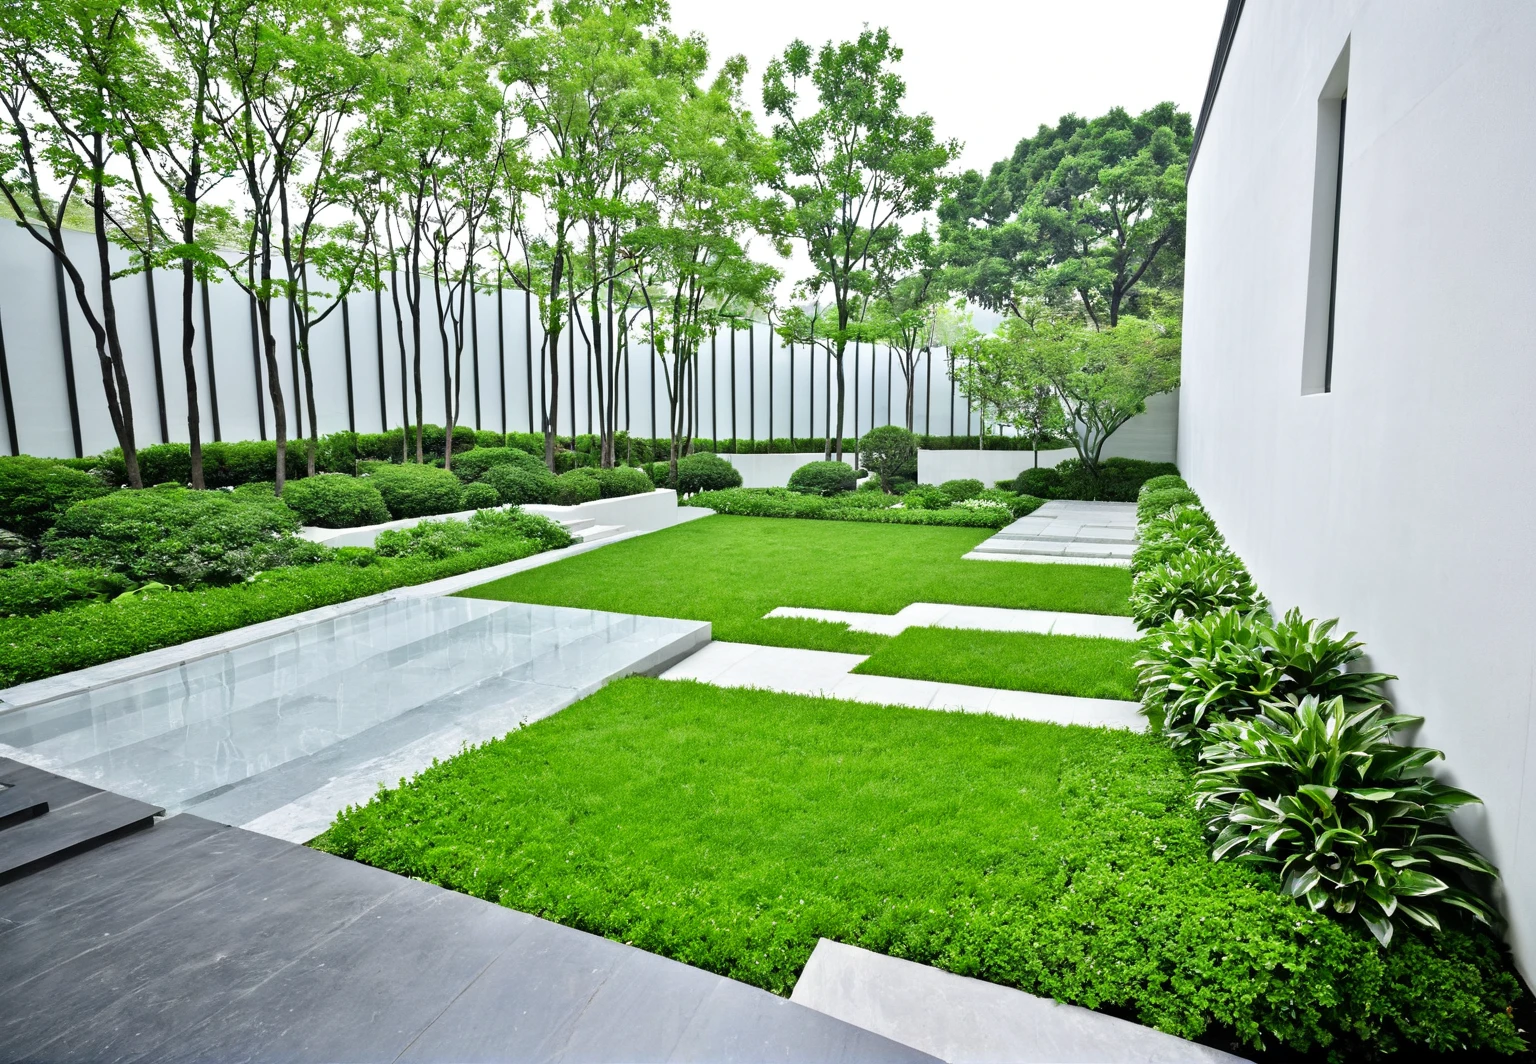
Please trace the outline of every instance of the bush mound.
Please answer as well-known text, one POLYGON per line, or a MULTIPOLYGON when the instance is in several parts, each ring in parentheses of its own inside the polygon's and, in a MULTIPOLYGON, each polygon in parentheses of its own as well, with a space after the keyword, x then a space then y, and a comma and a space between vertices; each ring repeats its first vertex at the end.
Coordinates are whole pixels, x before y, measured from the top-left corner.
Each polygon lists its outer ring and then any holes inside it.
POLYGON ((809 462, 797 468, 792 473, 788 482, 789 490, 811 495, 829 496, 853 490, 857 482, 857 473, 848 463, 836 461, 809 462))
POLYGON ((491 468, 503 466, 509 466, 533 473, 548 473, 542 460, 522 450, 509 447, 477 447, 453 458, 452 472, 465 484, 482 479, 491 468))
MULTIPOLYGON (((679 458, 677 491, 682 495, 689 495, 703 491, 712 491, 741 487, 742 481, 740 473, 725 460, 712 453, 702 452, 679 458)), ((657 486, 668 486, 669 469, 667 463, 659 463, 661 478, 657 486)))
POLYGON ((513 505, 546 504, 553 502, 556 490, 556 478, 540 464, 536 471, 511 463, 494 465, 488 469, 479 483, 490 486, 496 491, 500 503, 513 505))
POLYGON ((22 455, 0 458, 0 528, 29 540, 35 540, 43 535, 71 505, 82 500, 94 498, 110 493, 113 489, 100 478, 53 461, 22 455))
POLYGON ((464 510, 462 484, 452 472, 426 465, 391 465, 375 463, 364 467, 368 481, 379 491, 393 519, 429 516, 464 510))
POLYGON ((500 503, 499 493, 495 487, 489 484, 477 482, 465 486, 463 497, 463 504, 466 509, 473 509, 477 510, 497 507, 500 503))
POLYGON ((872 507, 856 497, 865 493, 828 497, 804 494, 787 489, 736 489, 698 493, 683 504, 709 508, 718 513, 745 516, 809 519, 998 529, 1005 526, 1015 518, 1006 506, 992 506, 982 509, 953 508, 940 510, 909 510, 890 506, 872 507))
POLYGON ((1137 502, 1137 513, 1139 522, 1164 513, 1175 506, 1192 505, 1198 506, 1200 502, 1199 497, 1190 489, 1179 487, 1169 487, 1140 492, 1137 502))
POLYGON ((341 474, 321 474, 312 477, 286 482, 281 500, 297 514, 304 525, 328 528, 350 528, 390 521, 391 514, 378 488, 368 480, 341 474))
POLYGON ((275 499, 265 503, 225 493, 168 486, 136 491, 121 491, 74 504, 44 538, 44 557, 70 566, 114 571, 136 582, 156 581, 185 588, 235 583, 272 568, 318 562, 327 557, 327 550, 293 536, 299 525, 297 515, 275 499))
POLYGON ((541 551, 568 546, 573 542, 568 532, 561 526, 541 516, 512 511, 482 510, 473 514, 467 522, 454 519, 422 522, 410 528, 389 530, 379 534, 375 548, 381 557, 392 558, 415 557, 440 560, 484 547, 503 539, 524 539, 538 544, 541 551))
POLYGON ((655 489, 650 478, 642 469, 621 466, 610 469, 594 469, 599 484, 602 498, 614 498, 649 493, 655 489))
POLYGON ((939 485, 939 489, 954 502, 980 498, 986 489, 982 481, 976 479, 967 478, 947 481, 939 485))
POLYGON ((601 484, 596 470, 579 468, 561 474, 554 478, 553 502, 557 505, 568 506, 593 501, 601 497, 601 484))
POLYGON ((1016 491, 1049 499, 1134 502, 1143 483, 1156 477, 1177 476, 1178 470, 1173 463, 1153 462, 1124 458, 1110 458, 1101 462, 1098 476, 1092 475, 1078 458, 1066 460, 1051 468, 1025 469, 1013 484, 1016 491))

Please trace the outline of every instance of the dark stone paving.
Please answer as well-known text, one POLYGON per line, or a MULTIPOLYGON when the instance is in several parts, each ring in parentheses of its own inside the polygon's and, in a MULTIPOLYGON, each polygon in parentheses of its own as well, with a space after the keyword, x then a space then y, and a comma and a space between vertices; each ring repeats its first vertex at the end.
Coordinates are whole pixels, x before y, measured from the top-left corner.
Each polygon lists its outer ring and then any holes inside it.
POLYGON ((0 888, 0 1060, 237 1061, 743 1060, 902 1061, 934 1058, 755 988, 515 911, 268 837, 183 814, 24 876, 0 888))
POLYGON ((150 826, 162 809, 0 757, 0 884, 20 878, 92 846, 150 826))

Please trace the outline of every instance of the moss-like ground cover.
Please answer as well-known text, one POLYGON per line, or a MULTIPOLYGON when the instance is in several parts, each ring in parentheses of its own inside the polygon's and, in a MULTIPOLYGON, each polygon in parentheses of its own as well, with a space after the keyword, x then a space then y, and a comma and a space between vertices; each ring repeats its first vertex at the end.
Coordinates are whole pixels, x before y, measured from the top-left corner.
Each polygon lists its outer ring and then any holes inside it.
POLYGON ((1296 904, 1267 873, 1208 859, 1183 762, 1152 736, 630 678, 550 718, 453 759, 341 816, 317 847, 470 893, 786 994, 821 935, 1091 1007, 1112 1008, 1181 1035, 1361 1059, 1362 1046, 1513 1049, 1519 1044, 1507 1009, 1519 990, 1488 938, 1451 931, 1433 940, 1408 933, 1383 951, 1362 931, 1296 904))
POLYGON ((859 673, 1085 697, 1136 700, 1136 674, 1133 667, 1140 651, 1137 642, 1105 638, 923 627, 913 627, 885 642, 873 655, 852 671, 859 673))
POLYGON ((917 601, 1102 614, 1128 615, 1129 572, 1113 567, 1020 564, 963 560, 963 555, 992 534, 991 530, 856 524, 718 515, 643 536, 472 589, 470 596, 710 621, 714 639, 869 654, 877 651, 887 638, 847 631, 845 626, 813 621, 763 618, 772 608, 787 606, 892 614, 917 601))

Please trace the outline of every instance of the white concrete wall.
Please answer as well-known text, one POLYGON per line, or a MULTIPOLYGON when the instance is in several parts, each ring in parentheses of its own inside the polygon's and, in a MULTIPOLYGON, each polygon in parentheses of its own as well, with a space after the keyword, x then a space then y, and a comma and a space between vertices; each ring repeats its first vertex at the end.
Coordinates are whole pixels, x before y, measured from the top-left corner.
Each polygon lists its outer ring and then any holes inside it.
POLYGON ((1311 0, 1246 6, 1191 179, 1179 455, 1181 467, 1276 607, 1341 619, 1369 644, 1370 667, 1402 675, 1390 691, 1401 710, 1427 718, 1415 741, 1446 751, 1442 775, 1486 800, 1457 818, 1458 826, 1502 868, 1511 939, 1526 976, 1536 975, 1536 550, 1536 417, 1531 311, 1536 282, 1536 213, 1529 208, 1536 181, 1536 5, 1489 0, 1436 3, 1395 0, 1311 0), (1350 49, 1332 393, 1301 394, 1320 92, 1347 41, 1350 49))

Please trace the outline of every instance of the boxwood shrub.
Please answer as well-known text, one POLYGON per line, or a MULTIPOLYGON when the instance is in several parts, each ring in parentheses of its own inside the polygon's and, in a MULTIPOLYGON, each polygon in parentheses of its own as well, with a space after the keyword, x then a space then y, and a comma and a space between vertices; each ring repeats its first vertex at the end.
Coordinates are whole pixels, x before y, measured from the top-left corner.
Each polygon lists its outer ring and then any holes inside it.
POLYGON ((985 489, 983 482, 977 479, 966 478, 946 481, 939 485, 939 489, 954 502, 979 498, 985 489))
POLYGON ((616 467, 611 469, 601 469, 595 470, 603 499, 650 493, 654 488, 649 476, 641 469, 629 467, 616 467))
POLYGON ((364 467, 368 480, 377 488, 394 519, 436 515, 463 510, 463 485, 453 473, 433 466, 409 464, 399 465, 372 463, 364 467))
POLYGON ((32 541, 43 535, 71 505, 82 500, 94 498, 110 493, 113 489, 101 478, 49 460, 22 455, 0 458, 0 528, 32 541))
POLYGON ((494 486, 481 482, 467 484, 464 489, 463 502, 465 509, 478 509, 493 508, 500 505, 499 493, 494 486))
POLYGON ((736 489, 697 493, 685 501, 684 505, 706 507, 718 513, 745 516, 834 520, 860 522, 1002 529, 1014 519, 1012 512, 1001 506, 977 510, 961 508, 937 510, 912 510, 842 503, 844 496, 825 497, 804 494, 785 489, 736 489))
POLYGON ((1089 474, 1079 459, 1068 459, 1051 468, 1025 469, 1014 483, 1015 491, 1050 499, 1135 502, 1142 484, 1155 477, 1177 475, 1178 469, 1173 463, 1153 462, 1124 458, 1110 458, 1101 462, 1098 475, 1089 474))
POLYGON ((687 495, 703 491, 709 491, 740 487, 742 483, 741 474, 729 463, 711 452, 701 452, 681 458, 678 463, 678 492, 687 495))
POLYGON ((522 450, 508 447, 477 447, 454 458, 452 472, 462 481, 467 483, 482 479, 491 468, 506 465, 532 472, 548 472, 542 460, 522 450))
POLYGON ((339 474, 320 474, 314 477, 286 482, 283 493, 283 502, 296 513, 305 525, 328 528, 350 528, 390 521, 391 514, 378 488, 368 479, 339 474))
POLYGON ((596 470, 582 468, 571 470, 554 478, 554 504, 565 506, 575 505, 596 500, 601 497, 601 485, 596 470))
POLYGON ((787 484, 790 490, 811 495, 829 496, 855 489, 858 475, 848 463, 837 461, 810 462, 794 469, 787 484))
POLYGON ((492 487, 496 491, 500 503, 518 505, 553 503, 556 491, 556 478, 540 464, 536 470, 531 470, 515 464, 498 464, 489 468, 479 483, 492 487))
POLYGON ((99 568, 119 573, 136 582, 153 581, 184 587, 230 584, 275 567, 315 563, 327 557, 325 549, 291 535, 300 526, 297 516, 278 500, 260 501, 218 491, 200 491, 168 486, 134 491, 120 491, 74 504, 43 539, 45 557, 76 567, 99 568))

